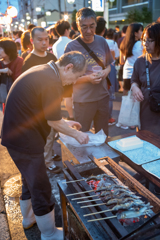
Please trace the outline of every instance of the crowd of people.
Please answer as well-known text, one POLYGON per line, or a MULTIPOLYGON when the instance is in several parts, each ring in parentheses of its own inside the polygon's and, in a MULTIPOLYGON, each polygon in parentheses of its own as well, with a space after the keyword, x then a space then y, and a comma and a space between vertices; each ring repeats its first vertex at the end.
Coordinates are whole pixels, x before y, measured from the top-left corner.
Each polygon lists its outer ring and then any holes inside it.
MULTIPOLYGON (((62 229, 56 229, 54 222, 54 204, 51 200, 51 188, 46 171, 46 167, 55 173, 59 173, 62 169, 53 163, 57 156, 53 155, 52 149, 56 133, 61 132, 74 138, 81 144, 86 144, 89 140, 87 133, 93 126, 96 133, 102 129, 108 137, 108 126, 115 124, 124 129, 128 129, 128 126, 124 126, 116 122, 112 115, 115 92, 122 92, 126 96, 131 89, 135 101, 140 101, 140 112, 141 130, 148 130, 160 136, 160 111, 151 111, 149 99, 150 93, 148 88, 146 68, 149 70, 150 88, 160 87, 160 23, 151 23, 145 29, 140 23, 134 23, 123 27, 121 32, 118 27, 106 29, 106 22, 103 17, 97 17, 94 11, 88 8, 81 8, 76 15, 76 22, 71 23, 60 19, 48 33, 44 28, 31 24, 26 32, 18 31, 0 40, 0 110, 4 112, 4 116, 1 135, 2 143, 7 149, 11 157, 22 174, 23 183, 20 204, 23 217, 23 225, 25 229, 30 228, 36 221, 41 232, 41 239, 63 239, 62 229), (61 102, 63 98, 68 112, 68 118, 64 120, 61 116, 61 102)), ((135 125, 130 128, 135 130, 135 125)))

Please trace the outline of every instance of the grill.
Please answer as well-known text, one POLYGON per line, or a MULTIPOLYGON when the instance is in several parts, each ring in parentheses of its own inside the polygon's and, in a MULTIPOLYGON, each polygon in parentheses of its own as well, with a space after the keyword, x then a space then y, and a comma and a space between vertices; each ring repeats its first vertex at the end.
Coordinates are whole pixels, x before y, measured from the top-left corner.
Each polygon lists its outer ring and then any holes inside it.
POLYGON ((160 219, 159 215, 160 207, 160 200, 141 184, 123 169, 114 161, 108 157, 97 159, 90 155, 91 162, 82 164, 78 164, 74 166, 68 161, 63 162, 66 167, 63 171, 65 176, 66 182, 62 181, 58 182, 60 192, 64 233, 64 239, 68 240, 85 240, 89 239, 100 240, 133 239, 139 240, 140 239, 150 239, 151 235, 158 239, 160 235, 160 219), (133 221, 132 224, 122 224, 116 217, 117 212, 113 211, 107 211, 115 205, 107 206, 99 197, 93 197, 95 193, 83 178, 87 178, 92 175, 96 176, 100 174, 106 174, 110 176, 116 176, 113 178, 107 178, 108 183, 112 183, 127 187, 138 196, 140 196, 142 201, 146 203, 149 202, 153 206, 151 215, 141 216, 138 222, 133 221), (90 201, 81 204, 77 203, 80 201, 86 201, 90 201), (96 213, 95 215, 85 216, 83 215, 96 213), (96 214, 103 210, 105 212, 96 214), (88 220, 95 220, 89 223, 88 220), (85 206, 85 208, 81 208, 81 206, 85 206), (95 206, 88 206, 90 205, 97 205, 95 206), (75 198, 81 198, 76 200, 75 198), (95 201, 91 201, 91 200, 95 199, 95 201), (96 220, 101 219, 103 220, 96 220))

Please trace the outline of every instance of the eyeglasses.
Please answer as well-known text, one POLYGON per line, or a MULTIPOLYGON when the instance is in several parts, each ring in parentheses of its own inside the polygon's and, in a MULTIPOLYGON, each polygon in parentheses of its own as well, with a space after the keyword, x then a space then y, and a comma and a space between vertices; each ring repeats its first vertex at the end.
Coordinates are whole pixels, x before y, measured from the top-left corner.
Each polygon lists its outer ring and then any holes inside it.
POLYGON ((90 26, 82 26, 84 25, 80 26, 82 30, 87 31, 89 27, 90 30, 94 30, 96 26, 96 24, 94 24, 90 26))
POLYGON ((143 43, 151 43, 155 41, 154 39, 142 39, 143 43))

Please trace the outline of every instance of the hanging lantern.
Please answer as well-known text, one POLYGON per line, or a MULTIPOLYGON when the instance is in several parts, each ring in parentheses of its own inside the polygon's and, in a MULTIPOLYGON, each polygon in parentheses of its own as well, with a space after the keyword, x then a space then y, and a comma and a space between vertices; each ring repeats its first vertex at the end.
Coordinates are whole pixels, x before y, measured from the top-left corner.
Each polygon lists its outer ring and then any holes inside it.
POLYGON ((10 17, 14 18, 17 17, 18 12, 16 8, 13 6, 9 6, 7 9, 7 13, 10 17))
POLYGON ((76 1, 74 0, 67 0, 67 2, 70 4, 72 4, 76 1))

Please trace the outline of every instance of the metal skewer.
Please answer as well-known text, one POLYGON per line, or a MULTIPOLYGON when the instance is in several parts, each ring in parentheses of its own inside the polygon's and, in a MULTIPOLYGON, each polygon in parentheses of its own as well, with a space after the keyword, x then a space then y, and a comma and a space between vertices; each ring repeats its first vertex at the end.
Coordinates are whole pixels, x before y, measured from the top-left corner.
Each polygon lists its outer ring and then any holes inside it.
POLYGON ((97 198, 99 199, 94 199, 90 200, 77 202, 77 204, 89 202, 98 201, 102 199, 97 198))
POLYGON ((97 193, 96 195, 87 196, 76 198, 71 199, 72 201, 77 200, 88 198, 97 197, 97 193))
POLYGON ((86 181, 88 179, 78 179, 80 180, 75 180, 69 181, 65 182, 67 181, 63 182, 62 183, 62 184, 67 183, 65 184, 70 183, 81 181, 86 181))
POLYGON ((84 206, 80 207, 81 208, 94 207, 95 206, 106 205, 106 203, 100 203, 102 204, 97 204, 84 206))
POLYGON ((108 187, 104 187, 106 188, 102 188, 97 190, 92 190, 80 192, 76 193, 68 194, 65 196, 71 196, 85 193, 91 192, 95 192, 102 191, 108 189, 108 187))
POLYGON ((106 219, 117 218, 117 216, 112 216, 103 218, 88 220, 87 222, 98 221, 106 219))
POLYGON ((82 215, 85 217, 98 214, 111 211, 114 209, 107 209, 109 210, 105 210, 101 211, 88 214, 82 215))

